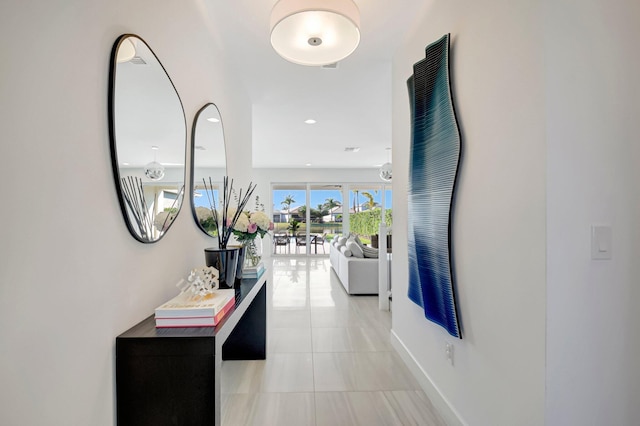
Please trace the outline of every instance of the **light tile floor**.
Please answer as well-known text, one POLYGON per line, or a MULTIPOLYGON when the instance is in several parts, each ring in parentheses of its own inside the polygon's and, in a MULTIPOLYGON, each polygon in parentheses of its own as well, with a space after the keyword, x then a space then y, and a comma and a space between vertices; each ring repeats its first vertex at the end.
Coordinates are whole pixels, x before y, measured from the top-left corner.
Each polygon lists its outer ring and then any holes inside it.
POLYGON ((224 361, 222 368, 222 425, 227 426, 258 425, 262 426, 387 425, 446 425, 390 344, 391 317, 388 312, 379 311, 377 296, 348 296, 330 267, 328 258, 292 258, 278 257, 273 259, 272 278, 268 279, 267 296, 267 359, 263 361, 224 361))

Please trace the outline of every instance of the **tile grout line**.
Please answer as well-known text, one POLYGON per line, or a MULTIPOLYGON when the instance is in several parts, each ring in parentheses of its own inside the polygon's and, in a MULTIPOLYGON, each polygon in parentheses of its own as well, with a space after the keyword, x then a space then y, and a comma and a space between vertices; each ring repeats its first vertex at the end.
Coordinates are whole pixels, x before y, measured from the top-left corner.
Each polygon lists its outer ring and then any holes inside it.
MULTIPOLYGON (((356 314, 366 321, 366 324, 362 324, 352 327, 315 327, 312 319, 314 315, 314 309, 311 297, 311 281, 308 271, 304 279, 309 309, 307 310, 309 325, 310 350, 311 356, 312 400, 311 402, 314 415, 314 419, 309 423, 317 426, 319 421, 317 399, 318 395, 324 393, 341 393, 345 394, 356 393, 381 393, 385 402, 390 406, 392 413, 400 417, 398 410, 402 407, 396 407, 392 404, 393 394, 393 390, 369 390, 335 391, 327 390, 318 392, 316 389, 317 380, 315 366, 317 354, 349 354, 354 355, 362 353, 371 354, 380 354, 394 352, 391 350, 385 350, 375 349, 376 345, 367 345, 373 349, 363 351, 355 350, 356 346, 350 345, 353 350, 336 352, 333 350, 329 352, 317 352, 314 343, 314 338, 319 329, 323 329, 334 330, 319 335, 319 338, 328 336, 336 338, 334 331, 346 328, 356 328, 360 334, 365 335, 364 331, 365 329, 372 332, 371 338, 376 338, 375 329, 388 330, 386 319, 378 313, 374 304, 364 300, 360 301, 353 299, 349 305, 353 307, 356 314)), ((407 389, 402 392, 416 392, 416 389, 407 389)), ((328 349, 335 349, 335 345, 331 344, 328 349)), ((315 308, 318 313, 319 308, 315 308)), ((324 346, 321 344, 320 349, 324 346)))
POLYGON ((314 334, 314 330, 312 317, 311 302, 311 292, 310 283, 311 282, 307 281, 306 286, 307 293, 309 298, 309 320, 311 347, 311 365, 312 373, 313 395, 313 401, 314 417, 313 421, 315 426, 317 426, 318 420, 318 414, 316 396, 316 389, 315 366, 315 359, 314 340, 313 338, 314 334))

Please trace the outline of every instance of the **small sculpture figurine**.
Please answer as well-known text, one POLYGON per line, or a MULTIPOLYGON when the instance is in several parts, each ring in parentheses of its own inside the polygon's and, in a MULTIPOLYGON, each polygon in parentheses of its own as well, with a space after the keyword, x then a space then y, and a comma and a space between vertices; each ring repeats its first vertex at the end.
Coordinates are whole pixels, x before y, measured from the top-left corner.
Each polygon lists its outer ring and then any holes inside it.
POLYGON ((219 287, 219 271, 213 267, 202 267, 192 269, 186 279, 182 279, 175 285, 180 289, 182 293, 188 292, 195 296, 203 297, 211 293, 219 287))

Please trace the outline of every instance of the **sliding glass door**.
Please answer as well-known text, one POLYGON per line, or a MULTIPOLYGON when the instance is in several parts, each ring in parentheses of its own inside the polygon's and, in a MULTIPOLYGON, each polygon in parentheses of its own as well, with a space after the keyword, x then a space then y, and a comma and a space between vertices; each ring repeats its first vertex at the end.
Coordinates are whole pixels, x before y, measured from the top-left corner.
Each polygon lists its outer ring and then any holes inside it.
POLYGON ((288 184, 272 184, 272 209, 275 228, 273 242, 273 253, 287 255, 326 255, 329 251, 329 243, 336 235, 354 233, 358 234, 363 242, 375 246, 383 207, 386 211, 385 216, 387 225, 391 225, 391 186, 382 184, 348 184, 286 183, 288 184))
POLYGON ((342 197, 342 185, 336 184, 309 184, 310 211, 307 241, 307 252, 313 255, 329 254, 329 241, 337 234, 342 233, 343 206, 342 197))
POLYGON ((274 254, 283 254, 288 255, 295 254, 299 250, 296 239, 300 232, 305 232, 306 221, 307 195, 307 191, 306 184, 281 184, 279 185, 272 185, 272 207, 274 227, 273 250, 274 254))
POLYGON ((328 243, 335 234, 342 233, 343 206, 342 197, 342 185, 336 184, 273 184, 272 189, 272 206, 274 226, 273 253, 291 255, 328 255, 328 243))

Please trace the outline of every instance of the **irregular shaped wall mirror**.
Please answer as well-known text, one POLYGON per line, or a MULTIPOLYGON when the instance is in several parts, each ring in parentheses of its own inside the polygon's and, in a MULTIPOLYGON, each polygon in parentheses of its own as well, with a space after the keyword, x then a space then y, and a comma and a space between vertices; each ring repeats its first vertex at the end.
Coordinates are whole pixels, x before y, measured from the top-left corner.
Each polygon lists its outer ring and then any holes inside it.
POLYGON ((138 36, 127 34, 118 37, 112 51, 109 88, 109 118, 112 162, 117 192, 126 224, 132 235, 138 240, 145 243, 155 242, 162 238, 174 221, 181 207, 184 194, 186 146, 186 122, 183 107, 177 92, 163 66, 148 45, 138 36))
POLYGON ((218 109, 213 103, 208 103, 198 112, 194 120, 192 135, 192 163, 191 167, 192 179, 192 209, 195 221, 204 232, 211 236, 216 236, 215 226, 211 212, 211 191, 205 191, 205 181, 207 188, 212 189, 217 204, 219 197, 219 190, 222 186, 223 179, 226 174, 226 154, 222 119, 218 109))

